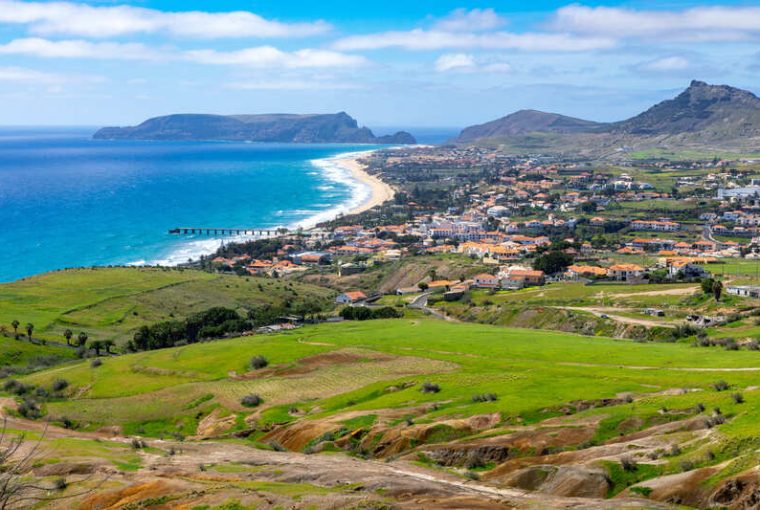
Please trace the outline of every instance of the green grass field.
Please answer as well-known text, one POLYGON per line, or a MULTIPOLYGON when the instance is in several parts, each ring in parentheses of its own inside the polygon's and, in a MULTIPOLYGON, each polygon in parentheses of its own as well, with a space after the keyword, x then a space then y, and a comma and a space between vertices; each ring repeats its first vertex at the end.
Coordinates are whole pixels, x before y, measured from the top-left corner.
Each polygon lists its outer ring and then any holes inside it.
POLYGON ((22 368, 23 367, 48 365, 74 359, 75 355, 75 350, 56 344, 49 344, 44 346, 30 343, 23 337, 16 341, 12 336, 0 336, 0 367, 22 368))
POLYGON ((714 380, 723 377, 739 388, 755 384, 760 366, 760 353, 693 348, 682 344, 647 344, 542 331, 511 329, 419 319, 404 319, 314 326, 283 334, 241 338, 106 359, 102 367, 91 368, 88 362, 79 362, 30 375, 24 381, 46 386, 59 377, 71 381, 71 399, 47 404, 50 414, 88 422, 91 427, 114 423, 125 425, 168 421, 172 423, 197 412, 219 406, 232 412, 244 412, 236 400, 250 392, 262 394, 272 417, 283 418, 280 408, 320 409, 317 417, 344 410, 361 411, 412 406, 429 401, 444 402, 426 418, 500 412, 504 417, 529 421, 553 414, 555 407, 571 400, 605 398, 622 392, 651 393, 671 388, 693 387, 707 389, 714 380), (273 366, 297 368, 261 378, 237 378, 246 370, 245 362, 257 353, 268 356, 273 366), (381 391, 390 385, 429 379, 441 385, 441 393, 424 395, 414 386, 392 393, 381 391), (337 357, 332 362, 300 372, 298 360, 330 352, 337 357), (471 395, 489 392, 499 394, 498 402, 472 403, 471 395), (726 375, 719 369, 744 368, 726 375))
POLYGON ((244 311, 254 306, 268 303, 277 306, 289 302, 295 304, 306 301, 330 302, 334 292, 317 286, 270 279, 213 274, 199 271, 144 268, 99 268, 59 271, 0 285, 0 323, 9 328, 12 320, 18 320, 23 326, 28 322, 35 324, 35 336, 49 340, 63 342, 62 333, 67 327, 76 333, 85 330, 91 339, 103 340, 110 339, 120 343, 126 341, 139 326, 188 315, 215 306, 223 306, 244 311))

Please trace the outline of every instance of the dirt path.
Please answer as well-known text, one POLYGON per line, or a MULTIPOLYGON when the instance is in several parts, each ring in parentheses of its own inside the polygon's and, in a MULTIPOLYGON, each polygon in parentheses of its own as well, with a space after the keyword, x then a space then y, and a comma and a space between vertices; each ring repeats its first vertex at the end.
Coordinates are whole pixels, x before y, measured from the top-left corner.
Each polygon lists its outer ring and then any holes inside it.
POLYGON ((620 312, 629 311, 630 309, 623 308, 601 307, 570 307, 564 306, 562 307, 555 307, 563 309, 588 312, 598 317, 605 315, 610 319, 626 324, 639 325, 647 327, 674 327, 678 325, 678 322, 670 321, 659 321, 651 319, 637 318, 617 315, 613 312, 620 312))
MULTIPOLYGON (((624 293, 617 293, 610 295, 604 295, 604 297, 609 297, 622 298, 627 297, 650 296, 680 295, 688 295, 694 293, 699 287, 695 285, 694 287, 688 287, 672 289, 651 291, 624 293)), ((596 297, 602 297, 600 292, 596 297)))
POLYGON ((618 364, 602 364, 575 362, 560 362, 559 365, 585 367, 620 368, 635 370, 667 370, 689 372, 753 372, 760 371, 760 367, 745 367, 725 368, 717 367, 713 368, 707 367, 670 367, 664 366, 660 367, 654 366, 620 365, 618 364))

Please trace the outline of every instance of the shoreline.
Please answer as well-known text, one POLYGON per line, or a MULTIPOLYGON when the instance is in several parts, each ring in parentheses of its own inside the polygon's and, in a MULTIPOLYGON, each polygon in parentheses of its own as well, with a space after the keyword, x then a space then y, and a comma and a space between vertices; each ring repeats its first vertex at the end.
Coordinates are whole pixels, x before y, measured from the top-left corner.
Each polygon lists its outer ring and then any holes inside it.
POLYGON ((335 163, 342 167, 356 180, 368 187, 370 191, 369 197, 360 204, 345 213, 347 215, 355 215, 371 209, 393 198, 395 194, 395 190, 390 185, 383 181, 378 177, 367 172, 367 166, 361 163, 360 159, 369 153, 336 159, 335 163))
MULTIPOLYGON (((315 229, 318 223, 334 220, 340 216, 355 215, 371 209, 393 198, 395 194, 394 188, 377 177, 367 172, 366 166, 359 161, 379 149, 341 153, 330 157, 311 160, 311 164, 328 179, 347 185, 352 189, 351 196, 348 200, 337 204, 332 208, 292 224, 283 226, 291 233, 296 229, 311 230, 315 229)), ((147 261, 143 260, 126 264, 132 266, 142 266, 163 265, 173 267, 187 263, 188 259, 196 262, 201 256, 214 254, 223 243, 240 243, 257 239, 257 236, 234 236, 225 238, 199 239, 189 240, 180 247, 164 257, 147 261)))

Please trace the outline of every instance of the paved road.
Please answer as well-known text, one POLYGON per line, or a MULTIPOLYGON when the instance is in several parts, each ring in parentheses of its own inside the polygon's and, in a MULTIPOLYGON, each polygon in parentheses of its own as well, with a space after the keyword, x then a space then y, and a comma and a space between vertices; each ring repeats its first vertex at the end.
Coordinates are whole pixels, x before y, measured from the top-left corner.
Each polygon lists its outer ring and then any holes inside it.
POLYGON ((419 309, 425 313, 435 317, 439 319, 454 322, 458 322, 455 318, 450 317, 439 311, 432 308, 428 307, 428 299, 431 294, 430 292, 426 292, 417 297, 409 304, 406 306, 409 308, 419 309))

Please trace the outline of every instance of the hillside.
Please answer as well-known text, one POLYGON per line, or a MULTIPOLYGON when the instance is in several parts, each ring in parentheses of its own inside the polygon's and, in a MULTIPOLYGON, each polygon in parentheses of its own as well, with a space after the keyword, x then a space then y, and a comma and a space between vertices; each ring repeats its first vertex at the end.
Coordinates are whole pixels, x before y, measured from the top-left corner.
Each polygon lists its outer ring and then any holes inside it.
POLYGON ((377 137, 367 127, 359 127, 357 121, 344 112, 335 114, 309 114, 305 115, 281 114, 246 115, 176 114, 148 119, 139 125, 130 127, 106 127, 99 130, 92 136, 96 139, 118 140, 122 139, 145 140, 207 140, 294 143, 365 143, 388 144, 416 144, 413 136, 405 132, 399 132, 393 135, 377 137))
POLYGON ((481 139, 499 137, 538 132, 555 133, 572 133, 591 132, 604 126, 603 124, 561 115, 533 110, 522 110, 499 119, 483 124, 466 128, 461 132, 456 141, 460 143, 472 142, 481 139))
POLYGON ((725 85, 711 85, 695 80, 676 98, 664 101, 629 119, 611 123, 599 123, 547 113, 524 110, 495 121, 464 129, 453 142, 460 143, 491 144, 502 145, 505 149, 520 152, 574 153, 582 156, 619 158, 632 151, 658 149, 703 151, 707 154, 729 152, 756 152, 760 138, 760 99, 750 92, 725 85))
POLYGON ((31 321, 35 326, 35 338, 64 343, 62 334, 65 329, 87 332, 91 340, 112 340, 122 346, 140 326, 172 319, 178 319, 217 306, 235 309, 242 313, 255 307, 269 305, 276 307, 288 302, 295 308, 304 302, 331 304, 335 292, 313 285, 267 279, 249 278, 190 270, 139 268, 99 268, 68 270, 48 273, 6 284, 0 284, 0 323, 9 329, 12 320, 18 320, 23 325, 31 321))
POLYGON ((281 496, 324 491, 338 498, 347 484, 366 500, 381 496, 388 508, 440 507, 429 498, 452 496, 481 499, 445 508, 577 508, 583 500, 583 508, 671 508, 666 501, 699 508, 720 504, 737 509, 747 495, 760 489, 751 469, 756 463, 758 413, 756 375, 760 362, 757 352, 696 349, 684 344, 645 344, 567 334, 435 321, 412 316, 406 319, 312 326, 286 333, 212 342, 106 359, 100 367, 85 361, 28 376, 21 382, 46 387, 63 378, 70 383, 63 395, 48 402, 45 408, 55 424, 66 418, 76 430, 54 433, 81 438, 77 454, 53 450, 51 463, 88 463, 85 437, 105 439, 102 430, 115 434, 93 454, 102 472, 117 470, 102 497, 141 493, 143 498, 162 496, 191 506, 244 497, 240 480, 248 480, 251 498, 272 491, 281 496), (146 450, 118 450, 124 434, 148 437, 146 450), (255 392, 264 402, 253 410, 240 405, 241 397, 255 392), (259 354, 270 361, 268 368, 252 370, 247 361, 259 354), (217 488, 210 493, 188 490, 207 479, 217 488), (723 379, 731 391, 715 391, 712 383, 723 379), (414 481, 419 489, 409 490, 403 479, 414 481), (731 392, 741 392, 746 402, 734 399, 731 392), (368 457, 386 461, 379 464, 360 460, 368 457))

